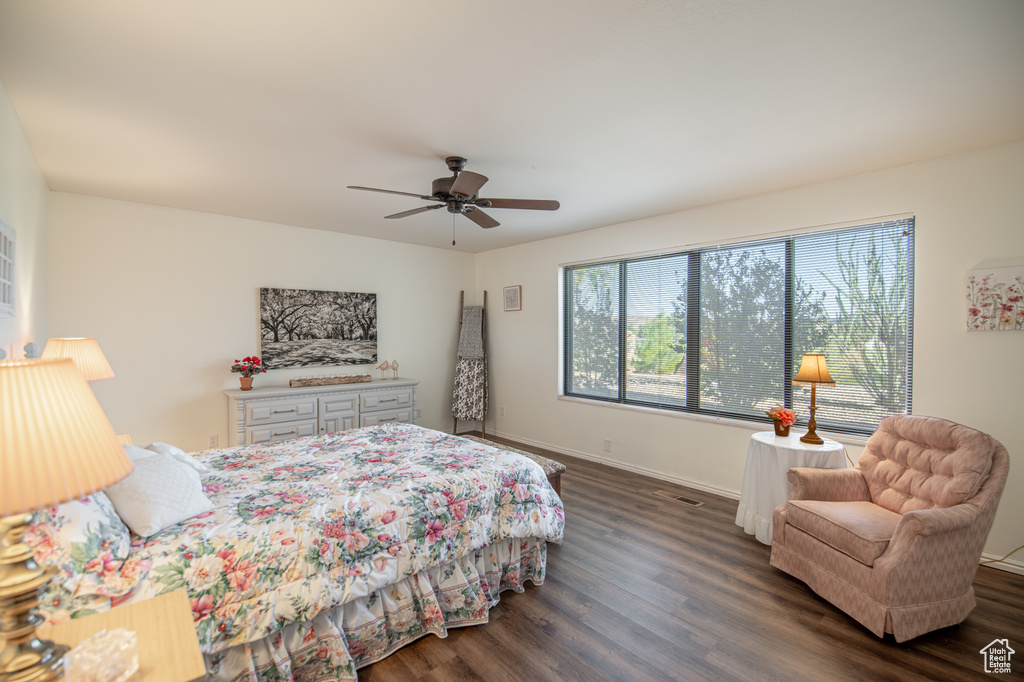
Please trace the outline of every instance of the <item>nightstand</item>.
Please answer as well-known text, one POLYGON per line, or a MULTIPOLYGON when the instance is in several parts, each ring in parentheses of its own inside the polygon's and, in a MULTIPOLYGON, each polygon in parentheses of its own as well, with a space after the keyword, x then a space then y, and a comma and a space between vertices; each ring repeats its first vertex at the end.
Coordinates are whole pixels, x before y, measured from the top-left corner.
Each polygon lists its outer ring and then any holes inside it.
POLYGON ((80 642, 100 630, 120 627, 136 633, 140 668, 130 679, 151 682, 189 682, 205 679, 206 669, 196 633, 190 604, 185 590, 181 589, 135 603, 121 605, 109 611, 67 621, 54 626, 42 625, 37 630, 39 636, 73 648, 80 642))

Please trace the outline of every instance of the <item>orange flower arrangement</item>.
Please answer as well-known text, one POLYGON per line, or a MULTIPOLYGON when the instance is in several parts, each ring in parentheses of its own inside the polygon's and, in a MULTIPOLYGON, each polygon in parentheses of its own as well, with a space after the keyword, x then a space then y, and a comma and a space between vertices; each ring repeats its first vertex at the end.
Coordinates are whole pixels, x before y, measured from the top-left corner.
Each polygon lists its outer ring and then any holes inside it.
POLYGON ((765 413, 774 421, 780 423, 784 426, 789 426, 795 423, 796 417, 795 411, 777 405, 765 413))

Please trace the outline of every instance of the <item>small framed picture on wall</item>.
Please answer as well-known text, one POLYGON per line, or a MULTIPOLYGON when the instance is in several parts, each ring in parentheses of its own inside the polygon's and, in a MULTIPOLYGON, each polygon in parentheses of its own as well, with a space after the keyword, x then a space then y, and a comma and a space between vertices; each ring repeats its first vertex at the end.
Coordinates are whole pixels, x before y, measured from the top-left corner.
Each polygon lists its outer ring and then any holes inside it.
POLYGON ((508 286, 503 288, 504 311, 521 311, 521 285, 515 285, 513 286, 508 286))

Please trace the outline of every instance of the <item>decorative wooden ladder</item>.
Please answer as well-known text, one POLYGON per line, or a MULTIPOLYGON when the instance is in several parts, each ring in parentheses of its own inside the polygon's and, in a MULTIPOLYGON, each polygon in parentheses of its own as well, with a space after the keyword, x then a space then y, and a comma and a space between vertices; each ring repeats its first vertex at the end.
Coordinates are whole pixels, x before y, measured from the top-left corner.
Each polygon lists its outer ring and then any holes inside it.
MULTIPOLYGON (((487 294, 486 289, 483 293, 483 301, 481 321, 482 344, 484 356, 484 369, 485 375, 487 370, 486 365, 486 322, 487 294)), ((460 293, 459 331, 458 338, 461 338, 465 305, 464 304, 464 289, 460 293)), ((486 405, 487 397, 485 388, 484 418, 480 420, 481 424, 481 433, 486 436, 486 405)), ((453 435, 457 434, 457 430, 458 418, 453 415, 453 435)), ((459 360, 457 347, 457 362, 459 360)))

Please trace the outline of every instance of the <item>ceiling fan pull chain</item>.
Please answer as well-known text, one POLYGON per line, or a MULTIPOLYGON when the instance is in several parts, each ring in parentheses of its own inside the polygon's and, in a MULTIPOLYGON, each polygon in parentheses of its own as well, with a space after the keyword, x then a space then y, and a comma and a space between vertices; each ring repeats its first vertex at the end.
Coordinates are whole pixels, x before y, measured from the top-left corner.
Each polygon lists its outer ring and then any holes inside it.
POLYGON ((456 214, 452 213, 453 227, 453 235, 452 246, 456 245, 455 231, 456 233, 456 214))

